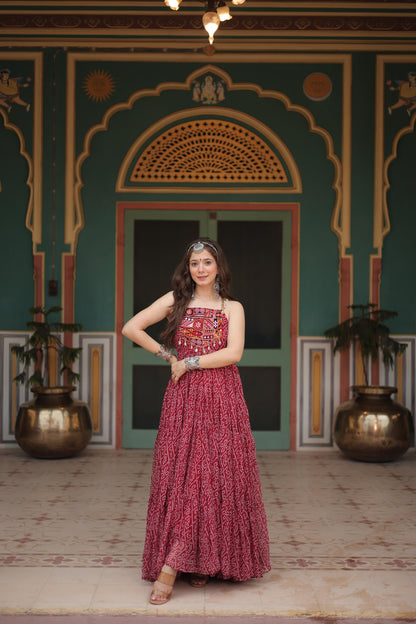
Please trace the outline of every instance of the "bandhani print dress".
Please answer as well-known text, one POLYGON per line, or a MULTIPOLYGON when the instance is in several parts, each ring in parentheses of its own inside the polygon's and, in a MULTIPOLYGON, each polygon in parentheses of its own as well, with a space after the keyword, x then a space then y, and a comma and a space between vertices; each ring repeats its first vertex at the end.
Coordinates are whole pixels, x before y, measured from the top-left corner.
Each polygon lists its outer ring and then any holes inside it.
MULTIPOLYGON (((142 572, 143 578, 154 582, 165 563, 175 569, 239 581, 261 576, 270 569, 268 532, 262 497, 254 442, 249 423, 249 417, 237 366, 233 364, 218 368, 187 371, 176 385, 169 380, 164 399, 158 434, 155 444, 142 572)), ((228 322, 223 303, 222 309, 188 307, 175 337, 178 359, 193 355, 208 353, 224 348, 227 344, 228 322)))

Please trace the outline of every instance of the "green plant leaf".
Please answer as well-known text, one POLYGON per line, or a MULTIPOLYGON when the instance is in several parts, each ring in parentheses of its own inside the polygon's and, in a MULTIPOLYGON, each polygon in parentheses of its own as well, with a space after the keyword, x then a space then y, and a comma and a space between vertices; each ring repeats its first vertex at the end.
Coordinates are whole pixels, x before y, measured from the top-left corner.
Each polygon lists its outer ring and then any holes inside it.
POLYGON ((24 383, 26 379, 26 374, 25 372, 21 372, 21 373, 17 375, 13 378, 13 382, 14 381, 18 383, 24 383))
POLYGON ((69 347, 63 344, 60 335, 67 332, 73 333, 82 330, 82 325, 78 323, 49 322, 49 316, 62 312, 62 307, 54 306, 48 309, 38 306, 28 309, 32 316, 42 315, 42 321, 32 319, 26 324, 28 329, 32 332, 24 345, 15 345, 11 350, 24 365, 26 370, 20 374, 16 376, 16 381, 32 386, 41 386, 49 383, 49 349, 55 350, 68 378, 78 379, 78 374, 72 373, 71 366, 78 358, 82 349, 69 347), (33 362, 35 366, 35 371, 28 379, 28 369, 33 362))
POLYGON ((43 379, 42 375, 40 371, 36 371, 29 377, 28 382, 28 384, 32 387, 38 386, 42 386, 43 384, 43 379))
POLYGON ((381 353, 385 367, 392 367, 396 356, 404 351, 408 345, 399 343, 390 337, 390 328, 383 322, 397 316, 397 312, 388 310, 377 309, 376 305, 372 303, 361 305, 356 304, 349 306, 352 312, 351 317, 339 324, 325 331, 324 335, 333 340, 333 352, 348 350, 351 346, 359 343, 361 352, 365 378, 368 379, 366 363, 369 358, 375 363, 381 353))

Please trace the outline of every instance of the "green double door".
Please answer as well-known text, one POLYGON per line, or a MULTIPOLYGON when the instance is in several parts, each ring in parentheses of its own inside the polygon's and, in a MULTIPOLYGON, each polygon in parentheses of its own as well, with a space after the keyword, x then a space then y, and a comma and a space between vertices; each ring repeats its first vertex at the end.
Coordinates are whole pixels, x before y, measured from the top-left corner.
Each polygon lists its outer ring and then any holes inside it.
MULTIPOLYGON (((244 306, 246 318, 245 350, 239 368, 257 449, 288 449, 290 445, 289 415, 290 409, 290 362, 291 212, 277 211, 223 210, 218 212, 179 210, 128 210, 125 214, 124 302, 125 320, 171 289, 171 279, 174 269, 181 259, 190 241, 199 236, 208 236, 218 241, 224 249, 231 269, 233 294, 244 306)), ((123 448, 151 448, 155 441, 164 393, 170 374, 169 366, 158 358, 125 339, 123 347, 123 448)), ((164 322, 149 328, 149 332, 157 341, 164 322)))

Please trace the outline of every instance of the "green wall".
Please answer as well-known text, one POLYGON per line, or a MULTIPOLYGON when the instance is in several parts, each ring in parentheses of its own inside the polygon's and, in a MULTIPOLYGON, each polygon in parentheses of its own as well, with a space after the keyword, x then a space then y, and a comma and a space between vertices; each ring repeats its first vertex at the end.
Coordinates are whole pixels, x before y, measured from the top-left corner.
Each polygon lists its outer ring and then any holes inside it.
MULTIPOLYGON (((156 95, 150 93, 136 101, 131 107, 113 114, 106 129, 95 134, 81 170, 83 185, 81 194, 85 225, 79 236, 76 257, 75 318, 88 331, 115 331, 116 202, 121 201, 246 201, 245 194, 155 193, 143 191, 125 194, 115 192, 115 183, 120 166, 131 144, 152 124, 176 111, 197 108, 190 90, 169 88, 156 95)), ((258 196, 249 196, 249 201, 270 202, 300 202, 299 331, 301 335, 319 336, 339 318, 339 260, 338 239, 330 228, 336 197, 332 188, 335 172, 333 163, 327 158, 327 146, 322 136, 311 130, 304 113, 287 110, 283 102, 269 94, 259 94, 249 89, 227 91, 221 107, 246 113, 272 129, 289 148, 298 166, 303 188, 301 193, 274 193, 272 189, 258 196)), ((3 269, 0 315, 0 330, 24 329, 28 309, 33 303, 32 236, 25 225, 29 197, 27 160, 22 156, 18 133, 4 124, 0 115, 0 256, 3 269)), ((346 251, 354 256, 354 302, 359 303, 369 301, 370 255, 374 253, 373 241, 375 113, 376 53, 353 53, 352 57, 351 180, 351 248, 346 251)), ((299 62, 283 63, 215 63, 215 57, 204 63, 227 73, 232 83, 254 84, 264 91, 283 94, 291 104, 307 111, 333 142, 335 155, 342 160, 343 120, 343 65, 334 53, 330 62, 307 63, 299 56, 299 62), (332 81, 332 93, 323 101, 312 101, 303 92, 303 81, 314 70, 327 74, 332 81)), ((412 178, 416 155, 415 138, 412 130, 399 142, 398 155, 389 168, 391 188, 387 195, 392 229, 384 241, 382 265, 381 304, 400 313, 392 328, 398 333, 415 333, 416 293, 412 285, 416 254, 413 239, 416 215, 412 178)), ((184 83, 190 74, 204 64, 192 62, 140 62, 108 59, 103 53, 100 58, 76 61, 75 116, 76 157, 83 151, 86 136, 91 127, 101 123, 111 107, 124 103, 139 90, 154 90, 162 83, 184 83), (93 98, 87 87, 88 77, 97 70, 111 77, 110 88, 103 98, 93 98)), ((65 51, 45 51, 42 92, 44 106, 42 240, 36 251, 45 253, 45 284, 52 275, 52 250, 53 228, 56 234, 55 275, 61 281, 61 254, 71 250, 64 240, 66 117, 66 96, 69 89, 65 51), (53 132, 56 136, 55 171, 56 196, 53 204, 53 132)), ((14 104, 8 117, 24 138, 26 151, 33 158, 33 114, 14 104)), ((403 108, 390 116, 385 112, 385 156, 389 155, 394 137, 409 117, 403 108)), ((0 65, 10 66, 13 74, 34 76, 30 61, 0 61, 0 65)), ((405 75, 413 66, 405 63, 391 68, 391 79, 405 75)), ((32 83, 21 95, 33 104, 33 87, 32 83)), ((46 304, 60 304, 60 297, 50 297, 45 292, 46 304)), ((387 91, 386 103, 397 101, 397 95, 387 91)))

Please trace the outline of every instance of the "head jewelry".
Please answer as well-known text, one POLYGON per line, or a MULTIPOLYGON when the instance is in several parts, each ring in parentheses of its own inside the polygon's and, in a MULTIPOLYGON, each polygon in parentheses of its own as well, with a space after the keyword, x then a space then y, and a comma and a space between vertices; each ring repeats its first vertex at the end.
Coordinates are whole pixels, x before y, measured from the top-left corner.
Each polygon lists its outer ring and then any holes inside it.
POLYGON ((205 246, 208 246, 212 248, 216 253, 217 254, 218 252, 217 248, 211 243, 207 241, 201 242, 203 241, 198 241, 198 242, 191 244, 188 249, 187 252, 188 253, 192 250, 193 252, 198 253, 202 252, 205 246))

